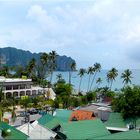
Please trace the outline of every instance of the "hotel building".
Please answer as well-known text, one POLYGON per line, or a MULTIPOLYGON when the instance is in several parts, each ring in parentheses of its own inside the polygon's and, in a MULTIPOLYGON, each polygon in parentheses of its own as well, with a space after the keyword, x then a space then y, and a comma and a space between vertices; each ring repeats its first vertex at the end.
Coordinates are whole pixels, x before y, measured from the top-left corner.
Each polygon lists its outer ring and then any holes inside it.
POLYGON ((0 76, 0 85, 2 88, 4 94, 6 98, 9 98, 14 96, 15 97, 20 98, 22 96, 32 96, 41 95, 45 94, 46 97, 50 99, 53 99, 54 100, 56 95, 55 95, 54 91, 50 88, 43 88, 39 86, 34 86, 32 80, 33 79, 29 79, 13 78, 7 78, 0 76))

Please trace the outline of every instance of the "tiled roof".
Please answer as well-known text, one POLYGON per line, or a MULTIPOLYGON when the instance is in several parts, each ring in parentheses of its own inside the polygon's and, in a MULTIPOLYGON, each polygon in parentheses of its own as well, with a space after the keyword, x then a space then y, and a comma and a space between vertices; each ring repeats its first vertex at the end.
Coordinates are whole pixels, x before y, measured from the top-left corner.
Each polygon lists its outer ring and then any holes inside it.
POLYGON ((117 133, 108 135, 101 137, 95 138, 98 139, 106 139, 107 140, 112 139, 110 140, 114 139, 118 139, 116 140, 123 139, 125 140, 126 138, 128 140, 128 139, 132 140, 137 139, 138 140, 139 139, 140 140, 140 133, 138 133, 138 132, 134 130, 129 130, 131 131, 121 132, 117 133))
POLYGON ((65 123, 62 123, 61 125, 63 132, 67 137, 69 139, 90 139, 95 138, 101 136, 109 135, 110 133, 105 127, 103 123, 98 119, 94 119, 96 120, 91 120, 77 121, 65 123))
MULTIPOLYGON (((128 125, 129 123, 134 121, 132 119, 128 119, 124 120, 120 113, 116 113, 112 112, 109 117, 108 121, 106 122, 105 123, 106 126, 109 127, 113 127, 126 128, 127 127, 127 123, 128 125)), ((136 122, 137 126, 139 126, 140 128, 140 117, 136 122)))
POLYGON ((14 139, 12 140, 18 139, 19 140, 20 139, 25 140, 29 137, 23 133, 15 128, 16 127, 11 126, 4 122, 0 122, 0 130, 4 131, 9 130, 11 131, 9 135, 5 136, 4 139, 14 139))
POLYGON ((77 110, 73 112, 70 118, 70 122, 71 121, 75 118, 77 121, 82 120, 88 120, 95 119, 95 115, 92 113, 94 112, 81 110, 77 110))

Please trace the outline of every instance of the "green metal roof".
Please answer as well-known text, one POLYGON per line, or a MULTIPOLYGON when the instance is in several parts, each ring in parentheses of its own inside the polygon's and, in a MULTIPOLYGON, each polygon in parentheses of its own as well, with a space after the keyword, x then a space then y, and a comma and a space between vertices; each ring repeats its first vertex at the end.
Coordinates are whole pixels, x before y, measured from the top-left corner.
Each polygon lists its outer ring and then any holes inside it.
POLYGON ((64 122, 68 122, 73 111, 71 110, 60 109, 56 109, 56 113, 55 117, 59 118, 60 120, 64 122))
POLYGON ((121 132, 113 134, 108 135, 101 137, 95 138, 98 139, 107 139, 105 140, 112 139, 132 139, 130 140, 136 139, 140 139, 140 133, 138 133, 138 132, 134 130, 130 130, 130 131, 121 132))
POLYGON ((47 114, 45 115, 38 120, 39 123, 44 126, 50 129, 52 129, 59 125, 60 124, 60 120, 57 118, 51 115, 47 114))
POLYGON ((19 139, 25 140, 29 137, 23 133, 15 128, 16 127, 11 126, 4 122, 0 122, 0 130, 4 131, 8 130, 12 130, 11 131, 9 135, 4 137, 4 139, 16 139, 21 140, 19 139))
POLYGON ((110 133, 105 127, 103 123, 98 119, 94 120, 90 120, 78 121, 74 122, 62 123, 61 125, 63 132, 67 137, 69 139, 91 139, 101 136, 109 135, 110 133))
POLYGON ((56 114, 57 115, 53 116, 49 114, 47 114, 40 118, 38 121, 40 124, 50 129, 52 129, 59 125, 61 122, 68 122, 70 117, 72 113, 72 111, 70 110, 58 109, 56 110, 56 114))
MULTIPOLYGON (((133 121, 132 119, 128 119, 124 120, 120 113, 116 113, 112 112, 109 117, 108 121, 106 122, 105 123, 106 126, 109 127, 113 127, 126 128, 126 125, 133 121)), ((139 118, 136 122, 137 126, 140 126, 140 120, 139 118)))
POLYGON ((118 127, 122 128, 126 127, 126 125, 120 113, 111 113, 107 122, 105 122, 105 125, 111 127, 118 127))

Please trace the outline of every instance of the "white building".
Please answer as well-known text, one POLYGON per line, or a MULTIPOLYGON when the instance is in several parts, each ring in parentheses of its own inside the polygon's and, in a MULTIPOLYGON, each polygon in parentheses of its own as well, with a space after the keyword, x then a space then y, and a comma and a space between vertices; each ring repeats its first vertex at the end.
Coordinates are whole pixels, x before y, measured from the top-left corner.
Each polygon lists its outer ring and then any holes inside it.
POLYGON ((6 98, 8 97, 9 98, 13 96, 14 95, 15 97, 28 96, 32 96, 41 95, 45 93, 45 96, 49 98, 54 100, 56 95, 55 95, 54 91, 50 88, 44 88, 37 86, 33 86, 33 84, 32 79, 28 79, 14 78, 10 78, 0 77, 0 86, 2 86, 3 92, 4 93, 6 98))

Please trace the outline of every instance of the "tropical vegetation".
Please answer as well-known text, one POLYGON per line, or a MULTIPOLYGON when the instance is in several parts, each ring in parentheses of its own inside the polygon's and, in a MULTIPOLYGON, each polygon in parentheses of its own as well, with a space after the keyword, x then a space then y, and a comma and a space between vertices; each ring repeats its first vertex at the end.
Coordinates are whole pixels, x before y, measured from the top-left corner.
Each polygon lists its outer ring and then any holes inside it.
POLYGON ((138 86, 136 86, 132 87, 128 86, 124 88, 120 91, 120 92, 116 98, 115 97, 112 103, 112 109, 117 112, 120 112, 122 115, 124 119, 132 119, 133 122, 135 127, 136 127, 136 122, 137 120, 140 116, 140 87, 138 86))
POLYGON ((101 71, 101 67, 100 63, 96 63, 92 66, 89 66, 88 69, 80 68, 78 72, 79 79, 79 83, 78 94, 75 94, 72 83, 72 74, 76 69, 76 62, 70 63, 70 68, 68 76, 68 83, 63 79, 62 74, 58 74, 56 78, 58 82, 52 83, 53 76, 53 72, 56 70, 57 66, 56 59, 58 55, 55 51, 48 53, 42 53, 38 62, 34 57, 30 60, 26 67, 20 66, 14 68, 5 66, 1 67, 0 76, 11 77, 17 77, 32 78, 34 84, 40 85, 44 88, 48 86, 49 88, 52 87, 56 94, 56 98, 54 101, 47 98, 46 99, 44 95, 40 95, 35 97, 30 97, 18 99, 14 97, 11 99, 5 98, 1 86, 0 91, 0 120, 1 120, 4 112, 8 110, 12 111, 12 117, 15 118, 15 105, 21 105, 26 110, 33 107, 44 110, 47 104, 53 108, 72 108, 84 105, 94 101, 94 102, 98 101, 98 98, 103 98, 108 97, 112 99, 112 107, 114 111, 121 112, 123 117, 126 118, 130 116, 136 120, 139 115, 140 117, 139 111, 140 113, 140 108, 139 104, 140 100, 140 87, 134 86, 134 88, 131 84, 132 72, 128 69, 124 70, 124 71, 121 75, 122 83, 124 86, 122 90, 118 92, 113 91, 112 88, 113 84, 118 76, 118 70, 115 68, 113 68, 106 73, 106 86, 104 87, 101 86, 102 82, 102 77, 98 77, 98 73, 101 71), (88 76, 88 80, 87 91, 84 95, 81 90, 81 84, 86 73, 88 76), (15 70, 13 74, 10 73, 11 70, 15 70), (50 79, 47 79, 48 75, 50 75, 50 79), (131 87, 127 86, 131 85, 131 87))

